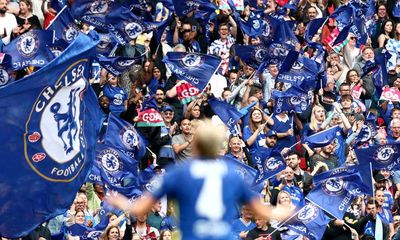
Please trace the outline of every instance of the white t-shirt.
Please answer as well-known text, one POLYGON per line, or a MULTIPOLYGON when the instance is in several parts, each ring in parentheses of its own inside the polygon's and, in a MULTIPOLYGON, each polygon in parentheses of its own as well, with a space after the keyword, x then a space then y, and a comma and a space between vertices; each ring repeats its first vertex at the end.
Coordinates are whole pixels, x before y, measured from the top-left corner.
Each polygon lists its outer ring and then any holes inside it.
POLYGON ((0 34, 2 34, 4 33, 4 29, 6 29, 6 36, 2 38, 3 44, 7 45, 10 42, 11 38, 12 30, 19 25, 17 25, 16 17, 13 14, 7 13, 6 12, 4 17, 0 17, 0 34))

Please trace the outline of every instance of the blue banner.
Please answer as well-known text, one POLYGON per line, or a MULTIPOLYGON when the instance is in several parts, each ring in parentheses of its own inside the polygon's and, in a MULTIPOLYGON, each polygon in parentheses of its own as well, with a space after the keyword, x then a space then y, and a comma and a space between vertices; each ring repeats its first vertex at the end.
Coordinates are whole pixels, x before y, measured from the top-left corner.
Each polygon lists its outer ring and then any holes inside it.
POLYGON ((125 152, 129 152, 129 156, 138 160, 142 158, 145 154, 147 141, 137 132, 133 125, 119 118, 112 114, 110 114, 109 117, 107 128, 104 139, 105 144, 112 146, 116 148, 125 152))
POLYGON ((0 109, 1 119, 0 150, 2 165, 0 172, 0 181, 7 197, 0 199, 2 210, 0 217, 0 232, 2 236, 9 238, 15 238, 26 235, 36 228, 41 223, 53 217, 64 213, 71 205, 77 192, 85 181, 95 158, 95 152, 94 148, 99 130, 101 125, 100 121, 101 111, 95 94, 87 81, 90 67, 90 57, 94 56, 96 43, 82 33, 76 40, 56 59, 36 72, 20 80, 0 89, 0 109), (24 101, 15 101, 22 98, 24 101))
POLYGON ((100 33, 98 34, 100 42, 99 43, 96 47, 96 52, 104 56, 109 56, 109 55, 116 46, 118 44, 110 33, 100 33))
POLYGON ((243 31, 246 34, 251 37, 256 37, 262 35, 265 29, 267 23, 264 19, 263 21, 264 15, 264 14, 263 10, 255 10, 257 11, 250 12, 250 14, 247 20, 248 21, 246 21, 239 17, 235 18, 239 26, 243 31))
POLYGON ((172 52, 168 52, 163 61, 169 68, 172 72, 176 74, 179 79, 188 81, 190 83, 201 91, 203 91, 207 85, 211 78, 217 71, 221 63, 221 58, 216 56, 197 53, 172 52))
POLYGON ((106 18, 106 24, 108 27, 108 31, 113 34, 114 38, 121 44, 124 45, 128 43, 132 40, 135 40, 141 33, 146 31, 155 30, 164 24, 166 22, 146 22, 142 20, 136 16, 128 9, 121 6, 109 13, 106 18))
POLYGON ((21 35, 15 39, 10 43, 4 47, 3 52, 12 56, 12 70, 19 70, 29 66, 42 67, 48 63, 50 57, 47 50, 48 46, 53 43, 53 31, 35 30, 31 30, 21 35))
POLYGON ((10 83, 14 80, 11 74, 10 75, 12 68, 12 64, 11 55, 3 53, 0 53, 0 88, 5 86, 10 83))
POLYGON ((363 186, 361 177, 358 172, 359 171, 351 170, 347 171, 349 169, 343 168, 347 170, 345 171, 335 170, 328 172, 322 173, 322 175, 318 177, 316 175, 314 185, 316 186, 311 191, 305 198, 314 203, 338 219, 342 219, 349 206, 350 206, 354 197, 363 194, 362 187, 363 186))
POLYGON ((260 44, 256 45, 234 45, 235 55, 239 57, 245 63, 253 68, 257 69, 269 56, 269 48, 263 44, 260 44))
POLYGON ((309 136, 304 137, 302 140, 303 143, 308 145, 310 148, 314 148, 323 147, 328 145, 333 142, 333 141, 337 136, 341 130, 340 126, 335 126, 309 136))
POLYGON ((291 86, 296 85, 305 91, 314 90, 316 83, 317 77, 319 70, 318 65, 316 61, 305 57, 299 56, 299 53, 294 51, 290 51, 283 62, 281 68, 277 77, 276 81, 285 83, 291 86))
POLYGON ((286 227, 295 232, 301 235, 306 237, 311 240, 321 240, 327 226, 331 219, 327 216, 323 210, 316 205, 311 202, 307 202, 305 206, 301 210, 285 224, 286 227))
POLYGON ((110 189, 114 190, 130 197, 129 193, 130 193, 137 188, 138 166, 138 162, 134 159, 129 157, 129 156, 113 147, 108 146, 103 144, 98 144, 96 147, 96 163, 100 170, 101 177, 110 189))
POLYGON ((128 57, 108 57, 100 55, 97 55, 96 61, 104 68, 109 72, 116 76, 118 76, 129 70, 133 65, 141 64, 143 59, 144 55, 132 58, 128 57))
POLYGON ((336 20, 337 24, 338 27, 341 32, 344 27, 345 27, 352 24, 353 22, 353 8, 349 5, 342 5, 333 12, 330 16, 330 18, 334 18, 336 20))
POLYGON ((82 224, 74 224, 66 228, 66 233, 71 236, 78 237, 80 238, 78 239, 96 240, 99 239, 102 233, 103 232, 92 228, 90 228, 82 224))
POLYGON ((287 90, 283 92, 278 91, 274 91, 272 94, 272 98, 274 99, 274 113, 278 114, 285 111, 301 113, 308 109, 309 108, 311 103, 312 95, 300 88, 294 85, 287 90))
POLYGON ((175 12, 178 17, 182 17, 193 11, 200 10, 208 12, 213 12, 218 9, 216 5, 215 5, 209 1, 205 0, 172 0, 174 7, 175 12))
POLYGON ((377 145, 371 145, 367 148, 355 149, 356 156, 360 164, 364 164, 369 165, 369 163, 372 163, 372 169, 388 169, 389 171, 396 170, 400 169, 400 143, 395 144, 377 145))
POLYGON ((50 25, 48 26, 47 30, 52 31, 54 31, 54 35, 56 39, 57 40, 62 39, 66 41, 68 43, 72 42, 77 36, 80 31, 71 14, 68 7, 64 7, 57 15, 50 25))
POLYGON ((234 106, 230 104, 225 101, 221 101, 215 98, 216 97, 211 97, 208 99, 208 103, 209 103, 211 108, 216 115, 220 118, 229 129, 232 134, 237 134, 236 125, 238 121, 242 116, 242 115, 234 106))
POLYGON ((311 20, 307 25, 305 35, 304 37, 307 42, 311 42, 314 36, 323 25, 325 22, 327 18, 325 17, 321 18, 319 18, 311 20))
POLYGON ((255 183, 258 184, 274 176, 285 169, 286 167, 286 163, 279 152, 278 152, 271 149, 264 148, 266 149, 260 149, 254 152, 253 157, 253 161, 255 165, 258 169, 258 173, 256 177, 255 183))
POLYGON ((95 0, 75 0, 71 8, 71 12, 74 18, 78 19, 95 27, 102 30, 107 31, 114 29, 114 26, 111 24, 106 24, 106 19, 111 12, 115 11, 121 7, 123 7, 119 3, 108 0, 97 1, 95 0))

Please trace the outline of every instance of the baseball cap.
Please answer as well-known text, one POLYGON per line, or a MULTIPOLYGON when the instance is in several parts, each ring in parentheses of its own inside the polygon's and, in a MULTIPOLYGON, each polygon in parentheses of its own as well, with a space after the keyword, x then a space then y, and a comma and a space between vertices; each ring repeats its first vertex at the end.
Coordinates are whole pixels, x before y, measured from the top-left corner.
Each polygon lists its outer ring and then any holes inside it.
POLYGON ((174 112, 174 108, 173 107, 169 105, 165 105, 162 109, 162 112, 169 111, 170 111, 174 112))
POLYGON ((277 138, 277 132, 272 130, 269 130, 266 135, 267 137, 276 136, 277 138))
POLYGON ((387 180, 382 174, 378 173, 374 178, 376 182, 378 182, 382 181, 387 180))

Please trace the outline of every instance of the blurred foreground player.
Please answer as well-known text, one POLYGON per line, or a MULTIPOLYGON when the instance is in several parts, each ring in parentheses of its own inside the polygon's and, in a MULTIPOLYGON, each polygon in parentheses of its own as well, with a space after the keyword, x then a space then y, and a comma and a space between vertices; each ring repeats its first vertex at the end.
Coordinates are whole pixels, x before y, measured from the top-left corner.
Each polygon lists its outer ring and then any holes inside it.
POLYGON ((109 197, 109 202, 125 209, 136 215, 149 212, 153 204, 165 194, 170 198, 175 198, 179 204, 180 222, 180 228, 182 232, 182 239, 234 239, 232 234, 230 222, 234 217, 236 203, 248 204, 255 213, 267 219, 273 216, 275 218, 284 217, 285 213, 281 210, 262 205, 257 195, 249 189, 240 176, 236 174, 235 169, 229 162, 217 159, 225 135, 223 130, 213 127, 209 122, 198 128, 193 141, 193 159, 187 160, 183 163, 175 166, 168 170, 167 174, 160 179, 158 183, 151 192, 146 193, 142 198, 129 205, 127 199, 120 195, 109 197))

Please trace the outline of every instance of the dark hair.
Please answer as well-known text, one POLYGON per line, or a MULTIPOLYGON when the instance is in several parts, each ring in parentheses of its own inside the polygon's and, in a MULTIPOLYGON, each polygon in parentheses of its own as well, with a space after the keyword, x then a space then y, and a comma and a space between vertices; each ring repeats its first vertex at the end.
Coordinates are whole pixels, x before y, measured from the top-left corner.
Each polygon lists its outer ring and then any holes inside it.
POLYGON ((353 101, 353 97, 349 94, 344 94, 346 95, 342 95, 340 98, 340 102, 345 101, 343 100, 348 100, 353 101))
MULTIPOLYGON (((380 33, 381 34, 385 34, 385 27, 386 23, 391 22, 392 24, 392 31, 388 33, 389 37, 392 38, 394 37, 395 25, 393 20, 389 19, 388 19, 384 21, 381 26, 380 33)), ((362 52, 363 52, 367 49, 365 47, 362 52)), ((372 50, 374 49, 372 48, 371 48, 372 50)))
POLYGON ((290 151, 287 155, 287 156, 296 155, 299 160, 300 158, 300 154, 296 151, 290 151))
POLYGON ((349 79, 350 77, 350 73, 352 72, 356 72, 358 77, 360 77, 360 75, 357 70, 353 69, 351 69, 347 72, 346 76, 345 83, 351 84, 349 79))

